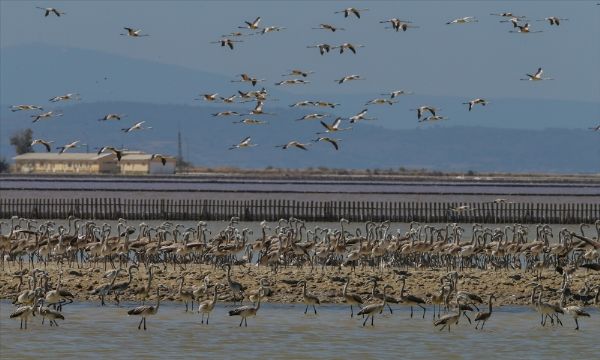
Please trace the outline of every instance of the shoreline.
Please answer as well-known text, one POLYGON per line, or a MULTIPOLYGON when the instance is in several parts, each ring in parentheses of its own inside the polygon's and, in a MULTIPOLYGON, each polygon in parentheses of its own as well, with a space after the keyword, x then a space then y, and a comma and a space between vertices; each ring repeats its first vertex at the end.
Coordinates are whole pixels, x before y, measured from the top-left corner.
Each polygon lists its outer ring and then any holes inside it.
POLYGON ((563 174, 541 173, 489 173, 485 172, 469 174, 465 172, 447 173, 432 172, 432 173, 389 172, 385 169, 376 169, 371 172, 346 169, 333 169, 329 172, 311 171, 307 169, 284 169, 274 171, 253 169, 238 171, 223 172, 209 169, 201 169, 204 171, 178 173, 171 175, 158 174, 136 175, 49 173, 4 173, 0 174, 0 180, 11 180, 18 179, 30 181, 37 181, 43 178, 88 181, 95 178, 103 180, 127 181, 136 180, 152 181, 159 180, 182 181, 223 181, 234 180, 313 181, 370 182, 376 183, 389 181, 412 182, 437 182, 444 183, 451 182, 466 183, 474 181, 481 182, 515 183, 519 184, 542 185, 550 183, 564 184, 569 183, 580 185, 592 184, 596 185, 600 184, 600 173, 563 174))

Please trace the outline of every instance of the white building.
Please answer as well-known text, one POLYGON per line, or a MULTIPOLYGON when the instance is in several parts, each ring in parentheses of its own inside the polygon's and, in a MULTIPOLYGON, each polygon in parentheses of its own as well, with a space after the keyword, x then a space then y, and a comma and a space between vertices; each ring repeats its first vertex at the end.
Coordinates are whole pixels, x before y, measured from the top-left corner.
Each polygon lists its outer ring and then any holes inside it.
POLYGON ((163 164, 162 159, 157 158, 153 159, 151 154, 129 152, 131 153, 124 153, 119 163, 120 171, 123 174, 175 174, 176 162, 175 158, 165 158, 165 163, 163 164))
POLYGON ((163 165, 163 159, 159 158, 152 159, 152 155, 141 152, 124 152, 120 161, 118 161, 116 156, 113 152, 100 154, 92 153, 28 153, 20 155, 14 157, 16 172, 23 173, 69 173, 92 174, 135 174, 139 175, 146 174, 175 174, 176 162, 175 158, 165 156, 163 165))
POLYGON ((111 153, 105 153, 98 155, 95 153, 26 153, 14 157, 16 171, 22 173, 79 173, 84 174, 119 173, 119 168, 115 154, 111 153))

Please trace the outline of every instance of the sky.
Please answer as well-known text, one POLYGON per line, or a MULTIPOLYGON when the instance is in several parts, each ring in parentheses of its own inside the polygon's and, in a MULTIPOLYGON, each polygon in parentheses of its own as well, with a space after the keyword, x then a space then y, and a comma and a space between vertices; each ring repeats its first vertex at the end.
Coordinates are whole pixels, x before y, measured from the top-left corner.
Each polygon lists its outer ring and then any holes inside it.
MULTIPOLYGON (((193 107, 191 114, 203 106, 225 106, 192 100, 202 93, 232 94, 239 89, 250 89, 250 85, 229 82, 243 72, 266 80, 263 85, 283 101, 266 104, 266 111, 273 110, 281 121, 290 121, 288 103, 305 99, 321 99, 342 102, 330 115, 348 117, 366 107, 365 102, 393 90, 402 89, 414 92, 415 96, 402 98, 399 104, 370 106, 368 112, 378 120, 368 123, 383 129, 426 129, 430 127, 481 126, 491 131, 494 127, 523 130, 562 129, 586 130, 600 122, 600 8, 595 1, 171 1, 23 1, 0 0, 0 128, 0 155, 11 153, 7 128, 32 127, 40 137, 45 126, 58 127, 68 121, 93 121, 93 131, 108 131, 105 125, 95 120, 104 114, 77 115, 82 119, 71 119, 70 102, 48 103, 48 98, 68 92, 80 92, 84 103, 106 104, 106 113, 114 111, 110 102, 135 102, 137 107, 125 122, 144 120, 156 128, 176 122, 178 128, 187 124, 183 109, 160 117, 142 112, 148 104, 176 104, 193 107), (263 19, 259 25, 284 27, 282 31, 241 37, 234 50, 211 43, 232 32, 253 33, 237 28, 259 16, 263 19), (29 112, 10 112, 8 106, 22 103, 42 104, 47 109, 64 111, 66 116, 31 125, 29 112), (420 124, 409 110, 424 104, 436 106, 449 121, 420 124), (510 12, 527 17, 533 34, 510 33, 513 25, 490 13, 510 12), (273 85, 286 78, 281 75, 295 68, 315 72, 306 77, 310 84, 280 87, 273 85), (318 50, 307 46, 323 43, 338 45, 347 42, 360 46, 355 54, 333 50, 322 56, 318 50), (412 22, 407 32, 395 32, 382 22, 393 17, 412 22), (520 81, 539 67, 554 81, 520 81), (490 105, 468 112, 463 102, 476 98, 488 99, 490 105), (134 38, 121 35, 125 26, 140 29, 147 37, 134 38), (62 17, 47 16, 35 6, 56 8, 65 13, 62 17), (362 9, 361 18, 335 13, 351 6, 362 9), (349 74, 359 74, 363 80, 339 84, 335 81, 349 74), (473 15, 477 22, 447 25, 450 20, 473 15), (324 22, 345 29, 334 32, 313 29, 324 22), (551 15, 564 19, 559 26, 551 26, 543 19, 551 15), (105 72, 110 72, 109 80, 101 82, 105 72)), ((73 126, 54 136, 53 140, 61 144, 72 138, 88 138, 82 126, 73 126)), ((231 125, 222 131, 230 137, 227 144, 247 136, 250 131, 246 126, 231 125)), ((241 152, 231 152, 225 145, 217 157, 228 164, 243 165, 243 160, 231 160, 241 152)), ((299 134, 283 133, 276 139, 263 140, 263 147, 286 141, 299 134)), ((171 143, 166 153, 176 152, 172 125, 171 134, 161 133, 158 140, 171 143)), ((247 112, 254 104, 236 104, 231 109, 247 112)), ((471 151, 468 144, 456 144, 460 151, 471 151)), ((329 166, 314 150, 310 156, 329 166)), ((222 119, 198 117, 192 121, 213 121, 222 119)), ((331 110, 310 108, 297 111, 322 112, 331 110)), ((216 126, 206 126, 201 131, 219 131, 216 126)), ((184 142, 193 138, 184 128, 184 142)), ((320 125, 314 121, 315 131, 321 131, 320 125)), ((243 156, 254 156, 251 150, 243 156)))
MULTIPOLYGON (((396 89, 409 89, 420 95, 565 100, 600 103, 600 8, 595 1, 383 1, 356 2, 300 1, 229 1, 207 2, 183 1, 2 1, 0 5, 0 49, 30 44, 87 49, 209 72, 232 78, 243 71, 268 80, 270 84, 282 79, 282 74, 293 68, 315 71, 311 84, 287 88, 291 93, 306 94, 346 93, 350 94, 371 93, 376 94, 396 89), (233 51, 210 43, 258 16, 262 17, 261 25, 286 27, 280 32, 244 37, 233 51), (527 16, 533 29, 542 33, 522 34, 510 33, 512 26, 491 13, 507 11, 527 16), (324 56, 306 46, 323 42, 334 45, 346 42, 363 45, 356 54, 332 52, 324 56), (393 17, 411 21, 416 28, 397 33, 378 22, 393 17), (518 80, 533 72, 540 66, 544 68, 545 75, 556 80, 536 83, 518 80), (358 19, 333 13, 349 6, 369 9, 358 19), (124 26, 142 29, 150 37, 134 38, 120 36, 124 26), (46 16, 36 6, 53 6, 67 13, 59 18, 46 16), (350 74, 359 74, 367 80, 339 85, 334 80, 350 74), (445 25, 449 20, 473 15, 479 22, 465 24, 445 25), (335 33, 312 29, 322 23, 329 23, 346 29, 335 33), (548 16, 566 18, 558 28, 538 20, 548 16)), ((47 66, 51 72, 51 64, 45 64, 40 52, 40 66, 47 66)), ((65 72, 65 84, 73 79, 65 72)))

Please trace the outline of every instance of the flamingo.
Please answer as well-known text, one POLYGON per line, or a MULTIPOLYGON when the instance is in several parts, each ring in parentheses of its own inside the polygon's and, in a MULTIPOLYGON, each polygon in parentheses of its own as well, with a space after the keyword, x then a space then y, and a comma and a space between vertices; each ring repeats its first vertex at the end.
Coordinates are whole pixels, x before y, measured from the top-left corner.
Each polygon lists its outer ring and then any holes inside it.
POLYGON ((31 146, 38 145, 42 145, 46 148, 47 152, 50 152, 51 150, 51 144, 55 142, 53 141, 46 141, 42 139, 34 139, 31 144, 31 146))
POLYGON ((376 303, 368 305, 362 308, 356 315, 367 315, 364 321, 362 326, 364 327, 370 316, 371 320, 371 325, 374 326, 374 314, 382 312, 386 305, 387 298, 386 293, 388 288, 393 288, 389 285, 385 285, 383 292, 383 303, 376 303))
POLYGON ((245 26, 239 26, 238 28, 244 29, 248 29, 253 30, 259 29, 259 25, 261 20, 261 17, 259 16, 253 21, 245 21, 243 22, 247 25, 245 26))
POLYGON ((56 148, 61 150, 57 153, 61 154, 68 150, 69 149, 77 147, 77 146, 80 142, 80 140, 78 140, 60 147, 58 147, 56 148))
POLYGON ((264 291, 261 290, 259 293, 257 304, 256 306, 242 306, 235 309, 229 311, 229 316, 241 316, 241 320, 239 326, 241 327, 243 322, 247 328, 247 317, 254 317, 257 313, 260 308, 261 300, 264 295, 264 291))
POLYGON ((561 21, 568 21, 568 19, 555 17, 556 16, 552 16, 539 20, 535 20, 538 21, 548 21, 551 26, 554 25, 559 26, 561 21))
POLYGON ((323 23, 318 26, 320 27, 312 28, 313 29, 319 29, 328 30, 334 32, 338 30, 346 30, 343 28, 338 27, 328 24, 323 24, 323 23))
POLYGON ((251 137, 247 137, 245 138, 237 144, 232 145, 229 149, 230 150, 243 148, 247 148, 257 146, 257 144, 255 144, 251 143, 251 137))
POLYGON ((447 22, 446 24, 448 25, 453 24, 462 24, 467 23, 478 22, 478 20, 471 16, 467 16, 467 17, 458 18, 447 22))
POLYGON ((27 110, 38 110, 43 111, 43 108, 39 106, 35 105, 12 105, 10 108, 12 112, 27 110))
POLYGON ((227 37, 224 37, 219 40, 210 42, 214 44, 220 44, 222 48, 223 47, 227 46, 228 47, 232 50, 234 49, 234 43, 240 42, 244 42, 241 40, 233 40, 227 37))
POLYGON ((324 55, 325 52, 330 53, 328 52, 332 49, 331 45, 325 43, 321 43, 321 44, 307 46, 307 48, 318 48, 321 55, 324 55))
POLYGON ((295 147, 306 151, 308 150, 307 147, 311 144, 307 143, 301 143, 297 141, 294 140, 289 142, 288 143, 283 145, 278 145, 274 147, 276 147, 283 148, 281 149, 285 150, 291 147, 295 147))
POLYGON ((160 160, 163 166, 165 166, 168 159, 170 159, 170 157, 164 156, 165 155, 154 153, 156 154, 152 154, 150 159, 151 161, 155 159, 156 159, 160 160))
POLYGON ((121 120, 121 119, 126 116, 124 115, 110 113, 108 114, 107 114, 103 117, 97 120, 100 121, 117 120, 121 120))
POLYGON ((478 104, 484 106, 489 102, 486 100, 481 98, 478 98, 471 100, 468 102, 463 103, 463 104, 467 104, 469 105, 468 110, 471 111, 473 107, 474 106, 478 104))
POLYGON ((118 149, 112 146, 102 146, 97 153, 99 155, 104 152, 107 151, 109 151, 115 154, 117 158, 118 161, 120 161, 122 157, 124 151, 128 149, 118 149))
POLYGON ((343 10, 334 12, 335 14, 342 13, 343 13, 345 18, 352 14, 356 16, 356 18, 360 19, 361 15, 360 12, 363 11, 367 11, 370 9, 358 9, 353 7, 349 7, 343 10))
POLYGON ((338 140, 339 141, 342 139, 335 139, 328 137, 319 137, 311 141, 316 142, 320 142, 325 141, 323 142, 328 142, 336 149, 334 150, 339 150, 338 140))
POLYGON ((417 111, 417 118, 420 119, 423 115, 424 112, 427 111, 431 113, 431 115, 435 116, 436 114, 437 109, 433 107, 425 105, 424 106, 420 106, 420 107, 415 109, 411 109, 411 111, 417 111))
POLYGON ((59 17, 66 14, 65 12, 62 12, 55 8, 51 7, 45 8, 36 6, 36 8, 40 9, 45 11, 45 12, 44 16, 46 17, 52 14, 57 15, 55 16, 59 17))
POLYGON ((136 29, 129 27, 124 27, 124 29, 128 32, 119 34, 123 36, 136 37, 140 37, 151 36, 148 34, 141 34, 142 29, 136 29))
POLYGON ((136 307, 132 309, 127 312, 128 315, 141 316, 142 318, 138 326, 138 330, 140 330, 143 321, 144 326, 144 330, 146 330, 146 317, 156 315, 159 309, 160 305, 160 290, 162 286, 159 285, 156 292, 157 296, 157 301, 156 305, 143 305, 136 307))
POLYGON ((208 325, 210 314, 214 308, 217 302, 218 297, 217 299, 218 288, 221 284, 215 284, 214 288, 214 292, 213 299, 211 300, 207 300, 200 303, 198 307, 198 313, 201 313, 202 315, 201 323, 203 324, 204 322, 204 317, 205 313, 207 315, 206 324, 208 325))
MULTIPOLYGON (((341 128, 339 127, 342 121, 342 117, 337 117, 331 125, 326 123, 322 121, 320 121, 321 125, 326 129, 324 133, 330 133, 339 131, 343 131, 352 129, 351 127, 345 128, 341 128)), ((317 134, 323 134, 322 132, 318 132, 317 134)))
POLYGON ((527 23, 524 25, 519 25, 513 22, 513 23, 518 30, 511 30, 508 32, 515 33, 525 33, 523 34, 532 33, 539 33, 543 31, 531 31, 529 28, 529 23, 527 23))
POLYGON ((32 119, 33 117, 34 119, 32 122, 34 123, 40 120, 40 119, 44 119, 54 117, 63 116, 63 114, 61 113, 54 113, 53 111, 50 111, 36 115, 31 115, 32 119))
POLYGON ((543 71, 544 70, 540 67, 539 67, 536 72, 535 74, 525 74, 529 77, 527 79, 523 78, 519 80, 523 80, 532 81, 549 80, 555 80, 552 78, 548 78, 542 77, 543 71))
POLYGON ((121 130, 126 133, 129 133, 136 130, 141 130, 152 129, 152 127, 143 127, 143 125, 145 122, 146 121, 141 121, 128 128, 122 128, 121 130))

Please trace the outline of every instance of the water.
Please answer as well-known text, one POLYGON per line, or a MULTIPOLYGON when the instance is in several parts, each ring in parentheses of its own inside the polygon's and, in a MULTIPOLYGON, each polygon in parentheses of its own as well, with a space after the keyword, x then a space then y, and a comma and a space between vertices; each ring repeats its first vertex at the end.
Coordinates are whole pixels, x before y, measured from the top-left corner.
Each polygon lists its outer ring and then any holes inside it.
POLYGON ((490 202, 499 197, 515 202, 553 204, 573 203, 594 204, 600 202, 600 184, 594 181, 584 183, 508 181, 502 179, 485 177, 471 180, 441 181, 382 180, 374 181, 356 179, 343 181, 322 179, 317 180, 253 178, 235 179, 218 179, 206 177, 71 177, 41 176, 31 177, 12 176, 0 178, 0 188, 5 198, 58 198, 62 199, 97 198, 148 199, 197 200, 270 200, 323 201, 366 201, 465 202, 490 202))
POLYGON ((600 311, 588 309, 593 317, 580 319, 581 331, 575 331, 572 318, 562 316, 564 327, 541 326, 536 312, 528 307, 498 307, 482 331, 478 331, 463 318, 452 332, 438 331, 431 323, 432 308, 428 307, 426 319, 416 317, 410 320, 408 307, 396 307, 393 316, 387 312, 375 318, 375 326, 362 327, 361 317, 350 319, 348 306, 339 305, 325 305, 318 308, 319 315, 303 316, 304 305, 263 304, 256 318, 248 318, 248 328, 238 327, 240 317, 228 317, 227 312, 232 308, 230 304, 219 303, 213 312, 208 326, 200 324, 200 316, 195 313, 184 313, 182 303, 162 303, 157 315, 147 319, 148 331, 137 331, 138 317, 127 317, 126 311, 137 304, 130 303, 122 307, 109 306, 104 307, 88 302, 72 304, 64 308, 65 321, 59 321, 59 328, 42 325, 40 316, 30 319, 29 330, 19 330, 19 321, 8 317, 14 307, 4 300, 0 305, 0 341, 3 358, 37 359, 41 355, 54 358, 94 357, 115 356, 119 358, 179 358, 190 357, 291 359, 308 358, 326 358, 330 359, 353 358, 368 359, 397 358, 426 359, 442 355, 445 359, 500 358, 575 358, 596 358, 599 350, 600 311))
POLYGON ((576 196, 589 195, 600 196, 600 183, 548 183, 502 182, 496 181, 491 178, 482 178, 477 181, 414 181, 380 180, 376 181, 362 180, 310 180, 288 179, 212 179, 177 177, 169 178, 155 178, 151 177, 137 178, 100 178, 86 177, 82 178, 40 177, 32 178, 4 177, 0 188, 10 189, 33 190, 39 189, 48 190, 52 189, 73 190, 96 190, 137 191, 141 190, 156 191, 223 191, 245 192, 326 193, 398 193, 425 194, 429 193, 444 194, 496 194, 529 195, 533 194, 546 195, 563 195, 567 194, 576 196))

